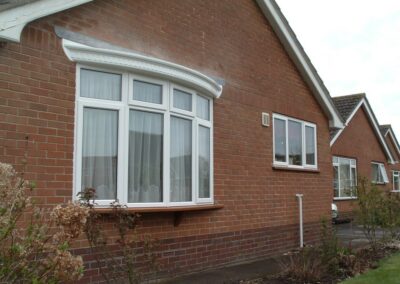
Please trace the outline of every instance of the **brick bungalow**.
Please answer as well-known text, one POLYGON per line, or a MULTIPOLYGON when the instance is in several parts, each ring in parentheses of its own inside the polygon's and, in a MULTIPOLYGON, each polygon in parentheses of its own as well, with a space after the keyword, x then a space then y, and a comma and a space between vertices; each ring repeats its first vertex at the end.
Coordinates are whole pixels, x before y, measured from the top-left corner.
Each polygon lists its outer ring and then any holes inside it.
MULTIPOLYGON (((332 158, 330 146, 330 128, 342 128, 343 124, 324 85, 274 0, 203 1, 107 0, 29 0, 0 4, 0 160, 20 167, 28 138, 28 178, 37 181, 35 196, 41 204, 52 206, 72 200, 85 187, 96 187, 99 206, 105 210, 111 201, 117 199, 128 206, 132 212, 143 212, 143 225, 140 230, 160 240, 159 256, 166 265, 162 268, 164 277, 272 256, 299 246, 299 211, 296 194, 303 194, 305 242, 312 242, 318 239, 321 216, 330 217, 332 194, 332 158)), ((377 145, 371 160, 387 164, 385 152, 371 130, 372 142, 377 145)), ((93 268, 88 254, 85 281, 101 281, 97 268, 93 268)), ((342 138, 352 131, 349 125, 333 147, 333 153, 339 153, 342 138)), ((361 107, 356 117, 366 127, 371 127, 361 107)), ((76 243, 80 253, 87 253, 83 241, 76 243)), ((356 157, 352 153, 340 152, 340 156, 356 157)))
POLYGON ((384 137, 387 144, 395 162, 394 163, 389 165, 389 178, 392 183, 392 186, 391 190, 394 191, 400 191, 400 147, 397 139, 391 126, 392 125, 380 125, 380 128, 382 136, 384 137))
POLYGON ((391 170, 398 169, 398 153, 396 147, 398 145, 392 130, 388 135, 389 130, 384 127, 380 126, 369 103, 365 94, 350 95, 332 98, 335 105, 345 123, 345 128, 331 132, 332 159, 334 174, 334 202, 338 206, 340 217, 343 218, 350 217, 356 196, 355 185, 356 187, 358 177, 366 178, 370 181, 374 182, 378 187, 387 190, 392 190, 393 186, 393 178, 389 174, 391 170))

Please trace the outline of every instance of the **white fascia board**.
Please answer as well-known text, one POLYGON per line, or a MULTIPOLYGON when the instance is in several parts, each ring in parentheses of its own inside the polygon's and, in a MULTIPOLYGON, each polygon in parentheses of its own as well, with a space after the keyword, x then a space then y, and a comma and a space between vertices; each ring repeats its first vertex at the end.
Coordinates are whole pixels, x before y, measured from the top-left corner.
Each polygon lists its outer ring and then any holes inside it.
POLYGON ((374 127, 376 133, 379 138, 380 141, 382 146, 383 146, 388 158, 389 158, 388 162, 391 164, 395 164, 395 161, 384 138, 380 131, 379 123, 378 122, 375 117, 371 108, 367 100, 363 99, 364 103, 364 107, 366 110, 368 114, 368 116, 374 127))
POLYGON ((354 109, 353 111, 348 118, 345 123, 345 124, 344 128, 341 128, 331 140, 330 142, 330 146, 332 146, 336 141, 341 134, 348 125, 354 116, 357 112, 360 107, 365 103, 365 99, 362 99, 354 109))
POLYGON ((63 38, 62 45, 65 53, 71 61, 89 65, 102 66, 116 68, 133 72, 152 75, 152 76, 163 79, 168 79, 175 82, 181 83, 198 91, 202 94, 214 98, 220 98, 223 88, 221 84, 212 78, 204 74, 197 71, 178 64, 132 52, 99 48, 90 46, 64 39, 63 38))
POLYGON ((397 140, 391 128, 391 126, 385 135, 385 137, 388 133, 391 137, 391 139, 396 148, 398 154, 400 155, 400 148, 398 144, 397 140))
POLYGON ((94 0, 41 0, 37 1, 0 12, 0 40, 10 41, 15 42, 20 42, 21 33, 26 24, 35 20, 61 11, 93 1, 94 0))
POLYGON ((329 118, 330 127, 335 128, 343 128, 344 125, 331 99, 330 95, 306 54, 300 44, 274 0, 256 0, 262 11, 274 30, 283 45, 296 66, 312 91, 317 100, 329 118))
MULTIPOLYGON (((383 147, 386 154, 388 158, 388 162, 393 165, 395 162, 391 153, 383 136, 380 131, 379 125, 371 108, 369 104, 365 98, 363 98, 358 104, 351 114, 347 120, 345 124, 346 128, 362 105, 363 106, 367 113, 368 118, 369 120, 372 124, 376 134, 377 135, 380 142, 383 147)), ((343 132, 344 128, 338 131, 338 132, 331 141, 330 144, 332 146, 341 134, 343 132)))

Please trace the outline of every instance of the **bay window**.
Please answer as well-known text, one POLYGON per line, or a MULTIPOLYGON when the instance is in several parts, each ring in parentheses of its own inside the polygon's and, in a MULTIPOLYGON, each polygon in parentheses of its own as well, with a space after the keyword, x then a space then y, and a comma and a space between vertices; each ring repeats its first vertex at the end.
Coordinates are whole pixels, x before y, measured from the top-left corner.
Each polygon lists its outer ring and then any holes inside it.
POLYGON ((274 165, 291 167, 296 168, 317 168, 316 125, 314 124, 280 115, 274 113, 273 118, 273 127, 274 165))
POLYGON ((357 171, 356 160, 342 157, 333 157, 334 182, 333 186, 334 188, 334 197, 337 199, 356 198, 357 196, 356 188, 357 184, 357 171))
POLYGON ((77 118, 75 170, 75 193, 93 187, 96 191, 96 204, 106 206, 115 200, 132 207, 193 205, 213 202, 212 156, 212 99, 194 91, 168 81, 122 72, 79 67, 78 72, 77 97, 77 118))
POLYGON ((382 184, 389 183, 389 181, 384 164, 382 163, 377 163, 373 162, 372 164, 371 162, 372 178, 372 182, 378 184, 382 184))

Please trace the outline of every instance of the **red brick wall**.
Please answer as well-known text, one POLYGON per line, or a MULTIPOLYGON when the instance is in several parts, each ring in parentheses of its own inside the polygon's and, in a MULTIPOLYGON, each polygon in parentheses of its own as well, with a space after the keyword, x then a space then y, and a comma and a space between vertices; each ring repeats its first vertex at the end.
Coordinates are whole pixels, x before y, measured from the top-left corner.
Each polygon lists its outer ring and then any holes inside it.
MULTIPOLYGON (((374 130, 372 125, 369 120, 365 110, 361 107, 336 141, 332 147, 332 155, 353 158, 355 158, 357 162, 357 174, 359 178, 363 177, 371 180, 372 175, 371 162, 379 162, 384 163, 389 178, 390 184, 386 185, 376 185, 380 188, 391 189, 392 187, 391 173, 387 162, 388 160, 382 147, 374 130)), ((352 209, 356 205, 356 201, 340 200, 333 201, 338 205, 339 212, 342 216, 346 216, 352 209)))
MULTIPOLYGON (((298 209, 295 193, 304 193, 304 219, 312 228, 304 241, 309 242, 316 240, 318 223, 322 215, 329 216, 332 197, 332 167, 329 141, 328 120, 288 56, 255 2, 250 0, 224 1, 173 0, 167 1, 145 0, 127 1, 111 1, 99 0, 34 22, 24 29, 21 44, 8 43, 0 48, 0 159, 20 166, 25 146, 25 137, 29 135, 28 177, 37 181, 38 188, 35 193, 41 203, 51 206, 72 199, 75 80, 75 64, 67 59, 54 32, 54 24, 133 50, 190 67, 206 74, 222 78, 226 81, 222 97, 214 102, 214 167, 215 201, 225 206, 222 210, 187 213, 178 227, 174 227, 172 214, 144 214, 142 230, 167 243, 173 240, 181 240, 182 256, 177 259, 172 256, 165 271, 172 274, 177 268, 186 271, 263 257, 297 246, 298 209), (275 112, 316 123, 318 136, 318 173, 275 170, 272 167, 272 128, 261 127, 261 112, 275 112), (185 238, 203 238, 211 241, 225 235, 240 239, 233 250, 230 238, 207 248, 187 242, 185 238), (258 239, 249 231, 265 235, 258 239), (193 267, 191 262, 199 258, 199 264, 193 267), (276 232, 282 232, 286 237, 276 236, 276 232)), ((88 280, 97 281, 96 271, 88 266, 88 280)), ((77 247, 85 248, 84 240, 77 243, 77 247)))
POLYGON ((385 136, 385 140, 389 148, 394 160, 396 161, 400 161, 400 157, 397 150, 395 145, 389 133, 385 136))

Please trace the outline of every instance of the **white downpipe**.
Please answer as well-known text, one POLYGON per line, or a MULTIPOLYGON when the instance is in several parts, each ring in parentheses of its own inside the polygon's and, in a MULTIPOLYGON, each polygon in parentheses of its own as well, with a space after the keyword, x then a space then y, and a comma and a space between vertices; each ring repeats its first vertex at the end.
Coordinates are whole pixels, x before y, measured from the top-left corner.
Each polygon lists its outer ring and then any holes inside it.
POLYGON ((300 245, 301 249, 304 245, 303 238, 303 204, 302 200, 303 194, 296 194, 297 200, 298 198, 299 208, 299 221, 300 245))

